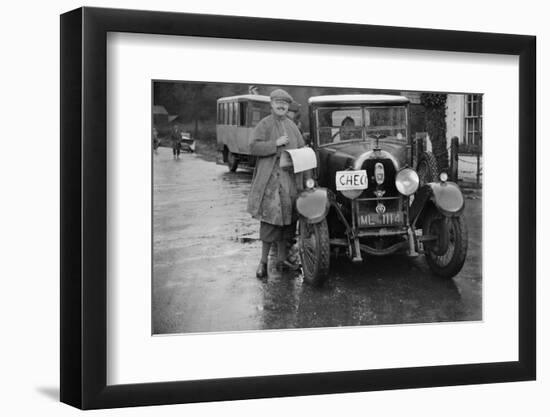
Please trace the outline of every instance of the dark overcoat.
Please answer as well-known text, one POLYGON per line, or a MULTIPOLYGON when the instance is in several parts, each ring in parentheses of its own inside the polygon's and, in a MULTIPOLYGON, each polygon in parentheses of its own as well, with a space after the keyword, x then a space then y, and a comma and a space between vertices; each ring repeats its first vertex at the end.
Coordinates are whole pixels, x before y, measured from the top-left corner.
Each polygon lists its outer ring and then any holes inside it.
MULTIPOLYGON (((251 141, 250 151, 252 155, 257 156, 257 159, 252 181, 251 190, 249 195, 247 211, 255 218, 260 220, 269 222, 269 219, 262 218, 261 205, 272 171, 279 162, 281 152, 287 149, 294 149, 303 147, 305 143, 300 132, 294 123, 286 117, 279 118, 272 114, 261 120, 253 131, 251 141), (286 133, 290 143, 283 147, 277 147, 276 140, 286 133)), ((298 192, 303 189, 303 174, 292 174, 298 192)))

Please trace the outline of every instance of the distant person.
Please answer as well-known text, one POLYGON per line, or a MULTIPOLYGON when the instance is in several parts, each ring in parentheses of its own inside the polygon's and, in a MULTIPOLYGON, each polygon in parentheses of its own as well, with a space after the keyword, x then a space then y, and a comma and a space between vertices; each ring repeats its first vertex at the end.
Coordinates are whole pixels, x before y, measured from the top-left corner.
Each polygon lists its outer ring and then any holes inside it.
POLYGON ((154 127, 153 126, 152 133, 152 143, 153 149, 155 154, 159 152, 157 151, 160 144, 160 141, 158 137, 158 130, 154 127))
POLYGON ((289 109, 287 113, 287 117, 294 122, 294 123, 302 135, 303 133, 303 129, 301 119, 300 106, 299 104, 294 102, 289 105, 289 109))
POLYGON ((173 157, 175 159, 179 159, 180 154, 182 149, 182 141, 178 126, 174 125, 171 136, 172 145, 173 157))

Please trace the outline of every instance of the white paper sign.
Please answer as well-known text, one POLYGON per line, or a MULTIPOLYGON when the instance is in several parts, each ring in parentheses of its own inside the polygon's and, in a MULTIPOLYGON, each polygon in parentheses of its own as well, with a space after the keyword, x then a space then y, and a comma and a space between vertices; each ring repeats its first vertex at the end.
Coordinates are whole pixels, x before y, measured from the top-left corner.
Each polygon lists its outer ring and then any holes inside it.
POLYGON ((367 174, 366 170, 350 170, 346 171, 337 171, 335 179, 337 191, 352 190, 363 190, 368 188, 368 181, 367 174))
POLYGON ((282 168, 290 166, 294 166, 294 173, 297 173, 312 169, 317 167, 317 161, 315 153, 312 148, 306 147, 302 147, 304 148, 286 150, 281 154, 280 165, 282 168))

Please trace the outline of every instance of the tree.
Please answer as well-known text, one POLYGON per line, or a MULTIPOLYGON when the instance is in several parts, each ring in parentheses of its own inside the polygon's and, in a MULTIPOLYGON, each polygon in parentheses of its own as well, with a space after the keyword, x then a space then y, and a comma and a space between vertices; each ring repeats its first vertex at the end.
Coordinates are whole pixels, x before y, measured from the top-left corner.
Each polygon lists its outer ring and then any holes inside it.
POLYGON ((180 121, 184 123, 192 123, 194 127, 193 137, 199 138, 199 123, 206 121, 215 121, 216 115, 216 99, 223 95, 233 95, 239 86, 210 83, 180 82, 155 82, 154 87, 154 103, 164 105, 169 114, 174 114, 178 115, 180 121))
POLYGON ((447 148, 446 131, 446 104, 447 94, 430 93, 422 93, 420 99, 426 110, 425 116, 426 118, 426 129, 432 145, 432 150, 437 160, 440 169, 447 169, 449 165, 447 148))
POLYGON ((190 122, 194 124, 194 132, 193 137, 199 137, 198 127, 199 122, 211 119, 216 113, 216 107, 217 89, 213 85, 205 83, 175 83, 173 90, 175 99, 180 104, 178 114, 181 120, 185 122, 190 122))

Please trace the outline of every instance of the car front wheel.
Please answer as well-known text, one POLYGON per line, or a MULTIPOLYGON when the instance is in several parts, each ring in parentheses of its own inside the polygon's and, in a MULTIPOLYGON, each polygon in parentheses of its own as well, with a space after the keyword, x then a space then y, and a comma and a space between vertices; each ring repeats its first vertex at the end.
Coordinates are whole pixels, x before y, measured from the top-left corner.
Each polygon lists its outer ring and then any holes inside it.
POLYGON ((466 258, 468 242, 468 234, 464 216, 448 217, 444 216, 433 208, 428 214, 424 221, 423 228, 423 234, 428 235, 431 239, 426 241, 424 245, 425 249, 425 255, 427 263, 433 273, 443 278, 450 279, 459 273, 463 266, 466 258))
POLYGON ((304 220, 300 220, 299 225, 299 248, 304 278, 307 283, 316 286, 320 286, 325 282, 328 277, 330 262, 330 247, 328 227, 326 219, 324 219, 320 222, 312 224, 308 223, 304 220))

